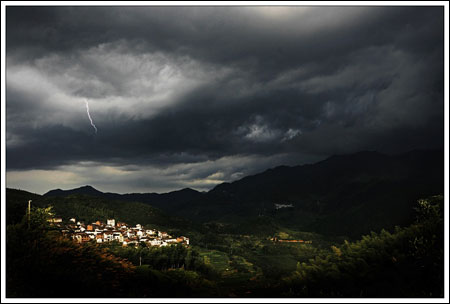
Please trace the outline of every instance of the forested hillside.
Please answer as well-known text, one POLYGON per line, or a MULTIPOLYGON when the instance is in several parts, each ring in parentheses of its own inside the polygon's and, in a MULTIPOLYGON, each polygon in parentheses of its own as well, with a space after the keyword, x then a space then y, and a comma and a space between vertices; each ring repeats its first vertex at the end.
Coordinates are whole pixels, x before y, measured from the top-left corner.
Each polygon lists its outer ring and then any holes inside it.
MULTIPOLYGON (((416 207, 416 220, 412 225, 403 228, 399 227, 392 233, 385 231, 370 234, 355 242, 345 242, 325 247, 317 247, 313 244, 287 245, 245 235, 218 235, 216 241, 210 240, 216 249, 194 246, 190 248, 175 246, 164 248, 123 248, 118 244, 99 246, 89 243, 81 245, 65 239, 46 222, 52 210, 33 207, 30 222, 26 216, 17 224, 7 226, 7 295, 13 297, 224 297, 443 297, 444 256, 443 197, 437 196, 419 201, 416 207), (231 245, 221 248, 220 243, 227 242, 226 237, 231 245)), ((303 232, 303 237, 316 237, 303 232)))
POLYGON ((176 231, 190 231, 195 229, 194 224, 189 221, 179 217, 169 216, 162 211, 147 204, 139 202, 132 202, 112 200, 93 196, 72 194, 65 197, 60 197, 42 196, 24 191, 12 189, 7 189, 7 219, 8 223, 17 223, 22 217, 27 207, 28 200, 32 199, 32 206, 45 208, 52 205, 55 216, 62 217, 65 221, 73 217, 80 221, 91 223, 98 220, 105 221, 109 218, 113 218, 126 223, 146 225, 150 227, 176 231))

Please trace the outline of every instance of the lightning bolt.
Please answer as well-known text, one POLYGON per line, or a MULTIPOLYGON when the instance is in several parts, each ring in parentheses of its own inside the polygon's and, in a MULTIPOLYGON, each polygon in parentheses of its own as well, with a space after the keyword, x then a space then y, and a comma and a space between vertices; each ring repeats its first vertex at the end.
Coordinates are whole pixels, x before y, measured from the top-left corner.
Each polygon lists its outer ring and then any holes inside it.
POLYGON ((95 130, 96 135, 97 133, 97 129, 90 115, 89 109, 89 105, 87 100, 85 99, 86 108, 88 117, 90 121, 90 123, 95 130))

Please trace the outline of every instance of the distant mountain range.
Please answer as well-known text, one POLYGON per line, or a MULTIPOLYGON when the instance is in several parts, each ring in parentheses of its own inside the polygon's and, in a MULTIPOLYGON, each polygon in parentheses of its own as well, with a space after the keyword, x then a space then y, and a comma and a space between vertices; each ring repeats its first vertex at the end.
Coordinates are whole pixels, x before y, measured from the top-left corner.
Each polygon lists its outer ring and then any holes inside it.
POLYGON ((115 200, 144 202, 174 215, 202 222, 216 221, 226 223, 237 223, 242 226, 249 225, 258 218, 264 218, 268 221, 267 225, 279 223, 286 227, 335 235, 359 236, 372 230, 408 224, 412 219, 414 206, 417 199, 431 195, 444 193, 444 150, 423 151, 419 150, 397 155, 387 155, 375 152, 361 152, 349 155, 333 156, 319 163, 291 167, 280 166, 255 175, 245 177, 232 183, 222 183, 205 194, 188 188, 168 193, 137 193, 127 194, 103 193, 90 186, 86 186, 70 190, 53 190, 43 195, 47 197, 67 196, 73 194, 81 194, 115 200))
POLYGON ((104 198, 106 199, 139 202, 147 203, 166 211, 170 211, 189 201, 197 199, 201 197, 202 193, 192 189, 188 188, 172 192, 159 194, 160 193, 141 193, 121 194, 105 192, 105 193, 98 190, 91 186, 87 185, 85 186, 68 190, 64 190, 58 189, 47 192, 44 196, 48 197, 52 196, 57 197, 65 197, 69 195, 86 195, 104 198))

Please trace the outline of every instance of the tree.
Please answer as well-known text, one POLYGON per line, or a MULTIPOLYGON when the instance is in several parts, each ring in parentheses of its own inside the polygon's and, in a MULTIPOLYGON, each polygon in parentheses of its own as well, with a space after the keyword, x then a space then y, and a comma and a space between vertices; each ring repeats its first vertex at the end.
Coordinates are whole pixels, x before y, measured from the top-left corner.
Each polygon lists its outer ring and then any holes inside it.
POLYGON ((52 230, 47 220, 51 215, 51 208, 33 208, 30 218, 30 228, 28 228, 28 219, 26 215, 21 222, 7 227, 7 267, 6 271, 7 281, 7 297, 77 297, 118 296, 126 294, 127 284, 134 275, 134 266, 130 263, 114 256, 99 248, 94 244, 77 244, 70 240, 62 238, 59 232, 52 230))

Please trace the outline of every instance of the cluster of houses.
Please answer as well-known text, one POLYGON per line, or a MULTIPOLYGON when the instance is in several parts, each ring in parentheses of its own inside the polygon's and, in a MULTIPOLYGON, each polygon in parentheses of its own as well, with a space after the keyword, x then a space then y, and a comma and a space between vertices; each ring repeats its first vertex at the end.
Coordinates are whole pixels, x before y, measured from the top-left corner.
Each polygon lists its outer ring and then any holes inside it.
POLYGON ((128 226, 126 223, 120 222, 116 223, 115 219, 108 219, 106 223, 97 220, 95 223, 87 224, 78 221, 74 218, 70 219, 68 224, 63 225, 61 218, 54 218, 48 221, 61 228, 62 233, 79 243, 94 241, 98 243, 110 242, 115 241, 120 242, 124 246, 139 246, 140 243, 144 243, 148 246, 156 246, 161 247, 176 244, 180 244, 189 245, 189 238, 182 236, 174 238, 166 232, 159 231, 155 229, 145 229, 142 225, 137 224, 133 227, 128 226))

